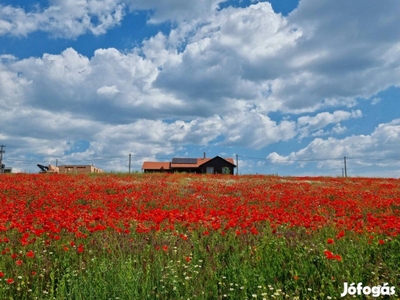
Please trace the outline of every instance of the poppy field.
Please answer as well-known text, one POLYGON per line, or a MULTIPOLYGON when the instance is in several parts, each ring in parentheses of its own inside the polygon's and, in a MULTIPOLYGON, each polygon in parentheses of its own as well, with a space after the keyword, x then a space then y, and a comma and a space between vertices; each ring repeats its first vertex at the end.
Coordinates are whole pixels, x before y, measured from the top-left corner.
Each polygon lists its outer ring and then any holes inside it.
MULTIPOLYGON (((376 178, 289 177, 251 175, 246 176, 171 174, 104 174, 92 176, 83 175, 39 174, 11 174, 0 176, 0 299, 341 299, 344 283, 374 287, 393 287, 380 289, 379 295, 373 295, 370 288, 370 297, 398 299, 400 294, 400 179, 376 178)), ((366 295, 352 294, 361 299, 366 295)), ((353 297, 350 292, 344 298, 353 297)))

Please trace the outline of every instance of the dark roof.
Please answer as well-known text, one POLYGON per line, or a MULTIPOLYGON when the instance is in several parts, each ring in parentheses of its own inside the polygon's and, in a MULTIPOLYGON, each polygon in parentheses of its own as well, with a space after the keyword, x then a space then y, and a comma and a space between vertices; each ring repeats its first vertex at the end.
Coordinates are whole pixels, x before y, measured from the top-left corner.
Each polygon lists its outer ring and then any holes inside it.
MULTIPOLYGON (((209 161, 219 158, 228 162, 234 166, 236 166, 234 162, 233 158, 223 158, 219 156, 217 156, 208 160, 209 161)), ((206 163, 206 161, 202 163, 202 164, 206 163)))

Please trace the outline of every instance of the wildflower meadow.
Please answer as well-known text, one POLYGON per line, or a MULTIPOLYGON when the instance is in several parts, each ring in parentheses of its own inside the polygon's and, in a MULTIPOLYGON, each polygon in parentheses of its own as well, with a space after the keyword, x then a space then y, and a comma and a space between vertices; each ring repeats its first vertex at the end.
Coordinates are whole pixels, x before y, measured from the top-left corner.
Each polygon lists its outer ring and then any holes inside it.
POLYGON ((400 180, 383 178, 286 177, 253 175, 126 174, 78 175, 44 174, 11 174, 0 176, 0 299, 243 299, 322 299, 370 298, 400 299, 400 180))

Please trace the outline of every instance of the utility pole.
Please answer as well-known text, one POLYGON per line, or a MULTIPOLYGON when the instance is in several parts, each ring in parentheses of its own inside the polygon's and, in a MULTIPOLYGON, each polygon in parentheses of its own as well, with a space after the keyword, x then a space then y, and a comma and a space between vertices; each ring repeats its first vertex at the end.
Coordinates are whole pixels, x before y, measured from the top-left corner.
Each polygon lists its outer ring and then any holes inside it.
POLYGON ((129 153, 129 173, 131 173, 131 153, 129 153))
POLYGON ((4 167, 5 167, 2 162, 3 157, 3 153, 5 153, 5 150, 2 149, 6 146, 4 145, 0 145, 0 174, 4 173, 4 167))
POLYGON ((56 168, 58 165, 58 159, 56 159, 56 168))
POLYGON ((236 171, 237 169, 236 175, 238 175, 239 174, 238 169, 239 171, 238 162, 238 154, 236 154, 236 171))
POLYGON ((344 177, 348 178, 347 177, 347 169, 346 156, 344 156, 344 177))

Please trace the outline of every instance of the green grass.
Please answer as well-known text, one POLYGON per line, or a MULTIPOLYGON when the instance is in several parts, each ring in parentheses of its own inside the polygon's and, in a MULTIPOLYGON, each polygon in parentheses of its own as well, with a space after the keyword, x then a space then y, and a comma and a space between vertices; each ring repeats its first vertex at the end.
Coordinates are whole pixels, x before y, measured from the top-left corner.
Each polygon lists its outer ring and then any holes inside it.
MULTIPOLYGON (((77 253, 76 248, 69 245, 74 235, 67 233, 61 234, 61 239, 47 245, 41 237, 26 249, 21 247, 23 264, 18 267, 9 254, 3 255, 0 264, 0 271, 7 272, 0 282, 0 299, 273 299, 331 299, 339 299, 343 288, 343 282, 361 282, 372 287, 386 282, 396 287, 395 299, 399 297, 400 281, 400 237, 386 238, 384 245, 379 245, 377 236, 372 239, 367 236, 349 232, 341 239, 335 239, 335 244, 327 244, 327 238, 334 238, 334 231, 327 227, 307 235, 303 229, 281 228, 278 235, 272 233, 268 225, 263 225, 256 236, 250 233, 238 235, 231 230, 224 235, 211 230, 207 236, 201 228, 189 233, 183 227, 177 230, 188 235, 187 241, 171 231, 124 235, 112 231, 98 232, 81 241, 85 246, 84 253, 77 253), (326 249, 341 255, 343 260, 328 260, 322 252, 326 249), (22 255, 32 249, 37 257, 30 260, 22 255), (12 284, 7 284, 6 279, 11 277, 16 281, 12 284), (67 245, 68 251, 62 250, 67 245), (37 275, 30 275, 33 270, 37 275)), ((19 232, 8 233, 8 237, 14 235, 16 242, 19 232)), ((8 247, 3 242, 2 249, 8 247)))

